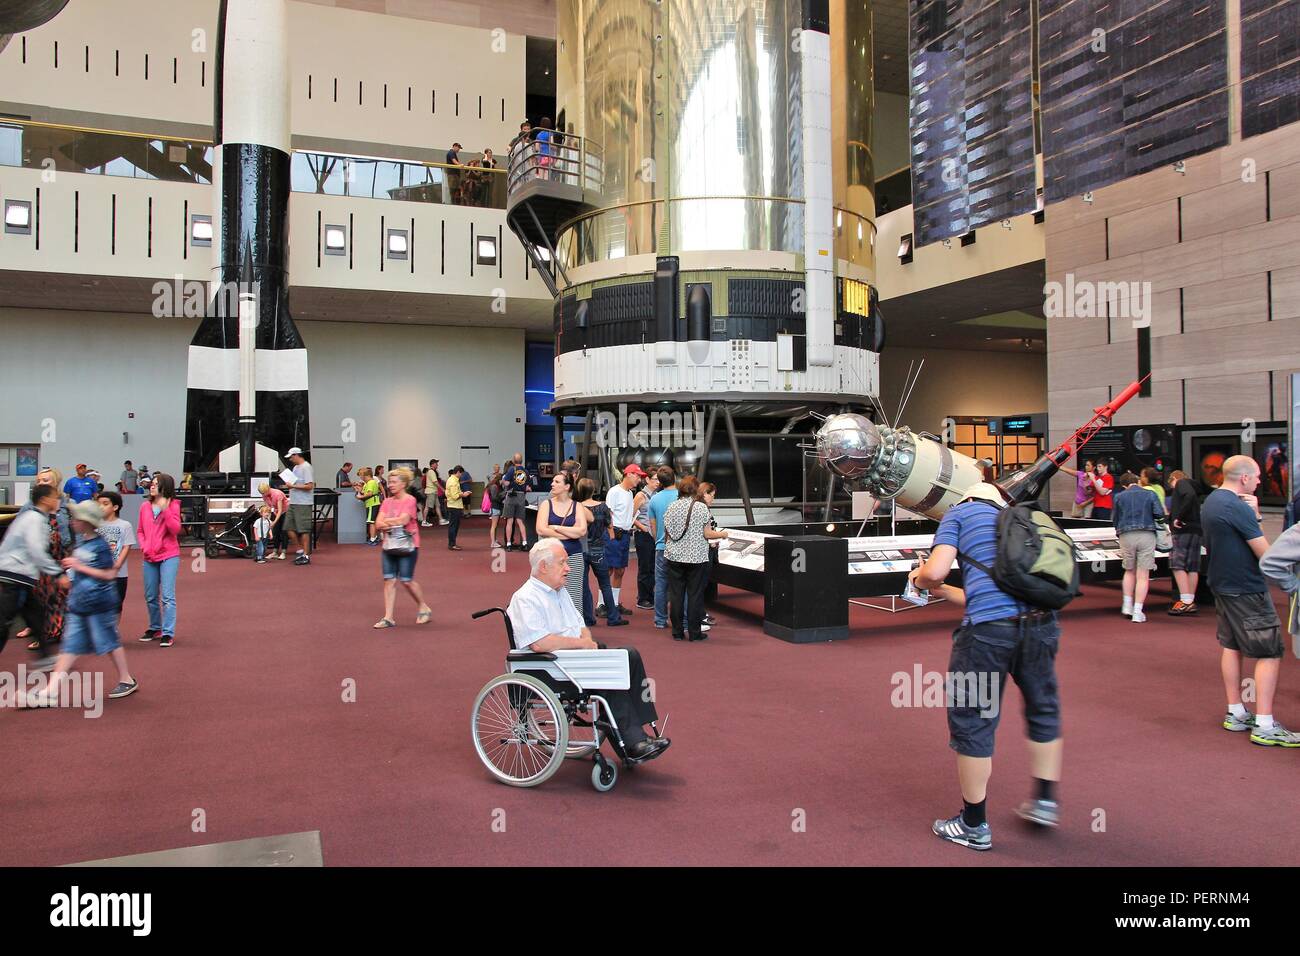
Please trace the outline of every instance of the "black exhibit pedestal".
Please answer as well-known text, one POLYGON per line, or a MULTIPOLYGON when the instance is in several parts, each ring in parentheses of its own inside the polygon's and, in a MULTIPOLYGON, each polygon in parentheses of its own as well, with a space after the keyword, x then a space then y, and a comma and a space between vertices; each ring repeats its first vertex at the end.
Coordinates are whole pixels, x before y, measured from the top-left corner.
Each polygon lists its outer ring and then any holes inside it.
POLYGON ((810 643, 848 638, 848 543, 846 539, 817 536, 769 537, 765 546, 764 630, 767 634, 792 643, 810 643))

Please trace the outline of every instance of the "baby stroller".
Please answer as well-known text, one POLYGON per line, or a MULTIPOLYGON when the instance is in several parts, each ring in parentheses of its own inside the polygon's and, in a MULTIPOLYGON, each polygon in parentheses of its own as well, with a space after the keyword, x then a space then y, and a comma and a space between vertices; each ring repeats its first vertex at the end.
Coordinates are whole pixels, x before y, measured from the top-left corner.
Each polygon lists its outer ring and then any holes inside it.
POLYGON ((205 546, 206 556, 216 557, 225 553, 233 554, 238 557, 253 558, 256 552, 254 537, 254 526, 259 517, 259 507, 250 504, 243 513, 227 519, 222 530, 214 535, 210 535, 205 546))

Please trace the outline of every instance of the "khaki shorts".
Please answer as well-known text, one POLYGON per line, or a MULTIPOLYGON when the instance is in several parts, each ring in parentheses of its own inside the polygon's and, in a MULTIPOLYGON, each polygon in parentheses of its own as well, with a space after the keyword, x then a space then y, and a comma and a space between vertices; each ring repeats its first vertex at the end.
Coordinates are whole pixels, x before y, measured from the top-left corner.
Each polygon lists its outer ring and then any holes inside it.
POLYGON ((284 519, 286 531, 298 533, 311 533, 313 522, 313 506, 306 504, 291 504, 284 519))
POLYGON ((1154 531, 1142 530, 1132 530, 1120 534, 1119 539, 1122 555, 1122 566, 1124 570, 1155 570, 1155 555, 1156 535, 1154 531))
POLYGON ((1217 616, 1217 638, 1222 648, 1237 651, 1247 658, 1260 659, 1281 658, 1285 649, 1281 635, 1281 622, 1268 592, 1237 595, 1214 594, 1217 616))

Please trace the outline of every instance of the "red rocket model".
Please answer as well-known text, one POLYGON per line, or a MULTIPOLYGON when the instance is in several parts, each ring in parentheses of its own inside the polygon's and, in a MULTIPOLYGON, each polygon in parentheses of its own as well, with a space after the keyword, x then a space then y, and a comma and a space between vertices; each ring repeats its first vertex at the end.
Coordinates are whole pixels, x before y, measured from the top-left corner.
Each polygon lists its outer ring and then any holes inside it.
POLYGON ((1109 425, 1117 411, 1137 394, 1149 375, 1140 380, 1134 381, 1110 401, 1094 409, 1092 417, 1075 431, 1072 436, 1044 455, 1030 467, 999 479, 995 483, 1009 503, 1014 504, 1033 501, 1039 497, 1047 483, 1059 470, 1060 466, 1070 459, 1103 428, 1109 425))

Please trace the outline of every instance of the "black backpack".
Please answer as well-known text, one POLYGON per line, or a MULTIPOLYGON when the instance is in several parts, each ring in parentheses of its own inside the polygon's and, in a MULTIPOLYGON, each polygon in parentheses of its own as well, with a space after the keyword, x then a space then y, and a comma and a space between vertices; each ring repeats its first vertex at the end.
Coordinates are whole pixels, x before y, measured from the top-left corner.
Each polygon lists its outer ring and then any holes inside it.
POLYGON ((999 509, 996 532, 997 550, 995 565, 991 568, 961 552, 959 557, 990 576, 1000 590, 1033 607, 1048 610, 1060 610, 1080 593, 1077 554, 1073 541, 1046 512, 1030 504, 1018 504, 999 509))

